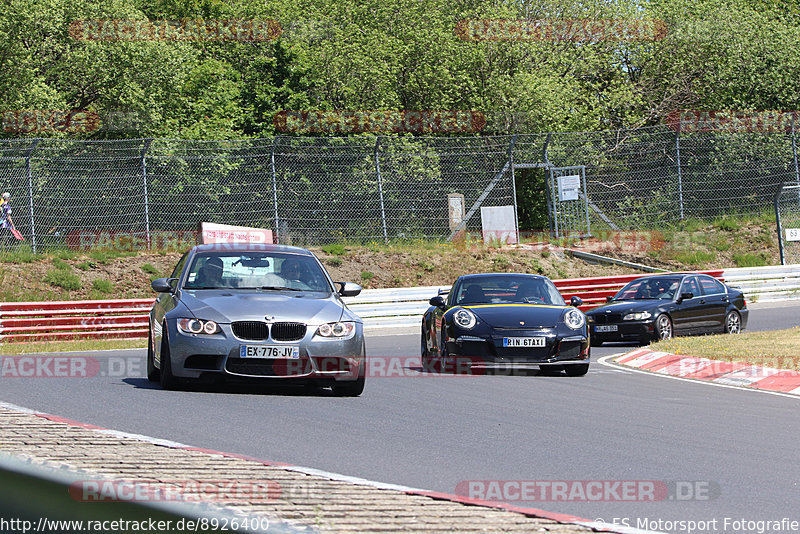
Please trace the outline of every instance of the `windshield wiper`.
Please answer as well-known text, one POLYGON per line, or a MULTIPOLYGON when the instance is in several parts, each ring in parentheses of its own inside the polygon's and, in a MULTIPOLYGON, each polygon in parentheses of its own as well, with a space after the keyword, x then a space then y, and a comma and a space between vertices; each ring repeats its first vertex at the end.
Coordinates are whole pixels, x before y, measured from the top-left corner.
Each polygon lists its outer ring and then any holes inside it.
POLYGON ((260 289, 267 290, 273 290, 280 291, 284 290, 293 291, 298 291, 303 292, 308 290, 306 290, 282 286, 261 286, 260 289))

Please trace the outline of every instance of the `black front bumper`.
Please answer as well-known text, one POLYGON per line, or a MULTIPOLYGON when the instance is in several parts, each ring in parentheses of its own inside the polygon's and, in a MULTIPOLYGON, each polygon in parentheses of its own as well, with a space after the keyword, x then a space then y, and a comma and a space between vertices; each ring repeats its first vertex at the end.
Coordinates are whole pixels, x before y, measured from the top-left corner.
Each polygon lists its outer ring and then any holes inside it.
POLYGON ((516 367, 520 368, 545 365, 582 364, 588 363, 590 358, 589 339, 585 334, 574 334, 567 336, 558 335, 550 331, 493 331, 490 336, 482 337, 464 335, 448 339, 447 346, 448 354, 455 359, 463 358, 470 367, 516 367), (503 339, 512 337, 545 337, 544 347, 505 347, 503 339))

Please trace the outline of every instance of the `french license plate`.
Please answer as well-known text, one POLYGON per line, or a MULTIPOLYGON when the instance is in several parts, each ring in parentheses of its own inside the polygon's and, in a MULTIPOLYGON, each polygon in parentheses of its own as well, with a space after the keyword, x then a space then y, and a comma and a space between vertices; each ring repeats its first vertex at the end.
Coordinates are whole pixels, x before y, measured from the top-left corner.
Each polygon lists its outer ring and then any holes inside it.
POLYGON ((240 345, 240 358, 253 358, 286 359, 299 359, 299 346, 269 345, 240 345))
POLYGON ((595 328, 595 332, 617 332, 618 330, 618 325, 596 325, 595 328))
POLYGON ((503 347, 546 347, 546 337, 503 337, 503 347))

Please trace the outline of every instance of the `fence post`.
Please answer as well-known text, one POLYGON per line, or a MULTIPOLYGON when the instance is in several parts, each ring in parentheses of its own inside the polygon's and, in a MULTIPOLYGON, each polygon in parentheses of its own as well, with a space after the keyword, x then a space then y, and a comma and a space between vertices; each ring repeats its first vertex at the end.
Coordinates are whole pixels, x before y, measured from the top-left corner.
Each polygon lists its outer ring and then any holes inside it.
POLYGON ((796 130, 795 125, 796 113, 793 113, 792 118, 792 122, 791 126, 792 130, 792 146, 794 165, 795 167, 796 181, 799 187, 800 185, 800 167, 798 164, 798 158, 796 142, 796 130))
POLYGON ((780 211, 779 205, 784 186, 784 182, 779 184, 778 190, 774 198, 774 205, 776 217, 776 221, 778 236, 781 265, 785 265, 784 244, 784 237, 782 229, 780 211))
POLYGON ((680 220, 684 220, 684 205, 682 183, 682 172, 681 168, 680 147, 679 141, 680 131, 680 122, 678 125, 678 130, 675 136, 676 159, 677 167, 677 176, 679 200, 680 220))
POLYGON ((140 162, 142 171, 144 202, 145 226, 147 249, 151 250, 151 238, 149 212, 149 198, 147 184, 146 153, 150 146, 154 138, 146 138, 140 154, 140 162))
POLYGON ((276 243, 280 243, 280 233, 278 213, 277 183, 276 178, 275 153, 277 143, 280 136, 276 136, 273 141, 270 156, 270 164, 272 181, 273 191, 274 217, 275 232, 274 237, 276 243))
POLYGON ((508 152, 508 159, 510 163, 511 170, 513 203, 514 211, 516 244, 519 245, 520 241, 520 237, 518 215, 518 209, 516 191, 515 177, 513 153, 513 149, 517 140, 518 134, 514 134, 510 142, 508 152))
POLYGON ((26 172, 28 180, 29 196, 29 212, 31 232, 31 239, 32 251, 35 255, 37 249, 35 223, 33 195, 34 194, 32 177, 31 160, 32 153, 41 140, 41 138, 34 139, 25 156, 26 160, 26 172))
POLYGON ((382 176, 380 170, 379 156, 381 136, 377 136, 374 154, 376 171, 380 202, 381 216, 384 240, 385 244, 388 244, 388 237, 386 221, 384 198, 382 186, 382 176))

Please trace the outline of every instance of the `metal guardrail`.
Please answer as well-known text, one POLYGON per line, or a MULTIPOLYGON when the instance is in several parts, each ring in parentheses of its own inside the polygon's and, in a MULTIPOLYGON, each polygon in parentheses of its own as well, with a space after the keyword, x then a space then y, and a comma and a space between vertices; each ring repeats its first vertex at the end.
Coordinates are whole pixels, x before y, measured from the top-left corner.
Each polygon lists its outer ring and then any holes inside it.
MULTIPOLYGON (((147 336, 148 311, 154 299, 124 300, 0 303, 0 342, 26 342, 42 340, 66 340, 80 338, 142 338, 147 336)), ((413 327, 419 325, 422 316, 429 306, 428 300, 441 289, 446 290, 450 286, 426 286, 422 287, 365 290, 358 296, 343 299, 353 311, 363 318, 367 328, 413 327)), ((800 264, 787 266, 744 268, 703 271, 743 290, 748 302, 782 300, 800 297, 800 264)), ((605 302, 606 297, 614 294, 625 284, 643 274, 553 280, 567 302, 573 296, 579 296, 584 302, 580 309, 588 310, 605 302)))
POLYGON ((208 525, 227 525, 228 532, 273 533, 309 532, 281 520, 246 521, 249 516, 234 513, 234 509, 216 505, 178 500, 158 500, 109 499, 102 502, 82 502, 74 497, 73 486, 87 480, 100 480, 94 475, 39 465, 10 455, 0 454, 0 518, 10 526, 2 532, 48 532, 68 534, 91 531, 86 522, 117 525, 117 529, 109 526, 107 531, 152 531, 139 525, 158 525, 159 529, 169 533, 222 532, 208 525))

